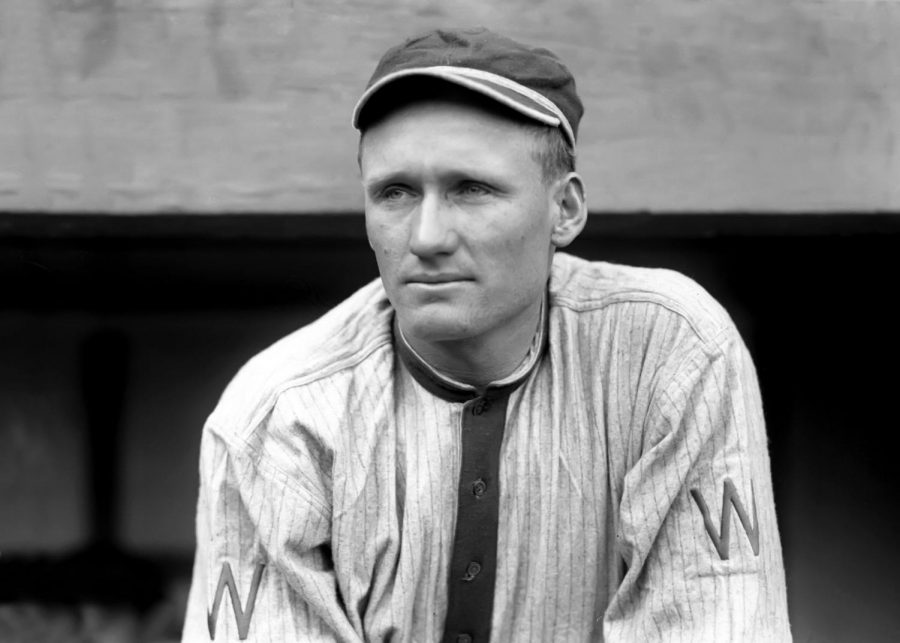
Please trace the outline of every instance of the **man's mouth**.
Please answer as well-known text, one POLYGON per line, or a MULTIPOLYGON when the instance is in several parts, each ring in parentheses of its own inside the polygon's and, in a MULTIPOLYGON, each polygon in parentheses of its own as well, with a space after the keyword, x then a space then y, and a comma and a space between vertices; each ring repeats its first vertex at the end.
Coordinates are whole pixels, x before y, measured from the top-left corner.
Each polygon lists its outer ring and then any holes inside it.
POLYGON ((464 281, 471 281, 471 279, 459 274, 453 273, 421 273, 410 276, 406 281, 408 283, 432 285, 436 285, 464 281))

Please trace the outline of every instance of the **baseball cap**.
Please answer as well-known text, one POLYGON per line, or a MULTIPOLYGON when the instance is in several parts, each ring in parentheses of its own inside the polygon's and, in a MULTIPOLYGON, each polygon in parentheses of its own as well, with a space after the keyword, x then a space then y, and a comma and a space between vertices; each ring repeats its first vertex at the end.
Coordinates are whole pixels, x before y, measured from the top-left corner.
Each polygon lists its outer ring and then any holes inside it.
POLYGON ((373 96, 383 94, 398 85, 396 81, 417 76, 437 78, 484 95, 533 120, 561 129, 568 143, 574 150, 579 122, 583 113, 583 106, 577 94, 573 76, 557 56, 547 49, 530 47, 484 28, 465 29, 439 29, 409 39, 405 42, 388 50, 381 59, 353 111, 352 125, 359 130, 362 115, 373 96))

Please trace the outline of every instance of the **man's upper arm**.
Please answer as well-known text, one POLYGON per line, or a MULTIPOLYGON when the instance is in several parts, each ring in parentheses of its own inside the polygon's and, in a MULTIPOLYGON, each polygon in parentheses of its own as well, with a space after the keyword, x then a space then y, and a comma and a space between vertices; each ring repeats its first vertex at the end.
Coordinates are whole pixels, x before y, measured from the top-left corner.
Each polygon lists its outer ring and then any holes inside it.
POLYGON ((617 538, 628 571, 607 612, 605 626, 607 640, 789 640, 783 566, 775 512, 764 422, 755 369, 743 343, 733 329, 723 335, 715 350, 696 350, 677 367, 670 383, 661 392, 644 428, 652 436, 637 463, 626 476, 620 508, 617 538))
POLYGON ((323 504, 259 457, 233 447, 212 427, 206 427, 201 444, 200 481, 197 516, 197 546, 183 637, 183 641, 358 640, 346 618, 337 593, 332 563, 328 554, 330 520, 323 504))

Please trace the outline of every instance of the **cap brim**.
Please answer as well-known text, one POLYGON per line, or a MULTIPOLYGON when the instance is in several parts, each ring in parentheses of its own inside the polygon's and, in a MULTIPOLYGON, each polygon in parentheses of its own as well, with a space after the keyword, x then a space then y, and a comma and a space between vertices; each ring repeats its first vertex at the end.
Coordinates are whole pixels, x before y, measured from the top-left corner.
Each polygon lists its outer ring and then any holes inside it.
POLYGON ((539 93, 505 77, 478 69, 449 66, 432 66, 400 70, 386 75, 366 89, 355 106, 352 118, 353 127, 358 129, 359 118, 365 106, 372 96, 389 84, 401 78, 413 76, 426 76, 438 78, 474 91, 491 98, 517 112, 549 126, 558 127, 562 130, 568 143, 575 150, 575 136, 570 124, 560 109, 551 101, 539 93))

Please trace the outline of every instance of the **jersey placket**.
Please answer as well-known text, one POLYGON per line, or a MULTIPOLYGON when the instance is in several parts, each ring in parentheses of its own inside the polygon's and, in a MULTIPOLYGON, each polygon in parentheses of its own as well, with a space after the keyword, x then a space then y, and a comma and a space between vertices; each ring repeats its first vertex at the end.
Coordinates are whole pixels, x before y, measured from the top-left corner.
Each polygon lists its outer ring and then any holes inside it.
POLYGON ((458 505, 453 549, 448 580, 448 606, 443 639, 443 643, 467 643, 487 641, 490 636, 497 563, 497 541, 500 489, 500 476, 499 465, 509 390, 490 390, 486 393, 465 403, 461 421, 461 462, 458 486, 458 505))
POLYGON ((490 638, 497 564, 497 547, 500 495, 500 453, 504 434, 508 402, 512 393, 524 383, 537 363, 546 343, 546 313, 542 305, 542 321, 529 358, 513 375, 503 381, 490 385, 482 392, 464 384, 452 382, 429 367, 403 340, 396 317, 394 321, 395 345, 401 361, 416 381, 432 394, 449 402, 463 404, 460 439, 461 462, 457 490, 458 503, 453 546, 448 576, 448 593, 447 612, 444 623, 443 643, 486 643, 490 638))

